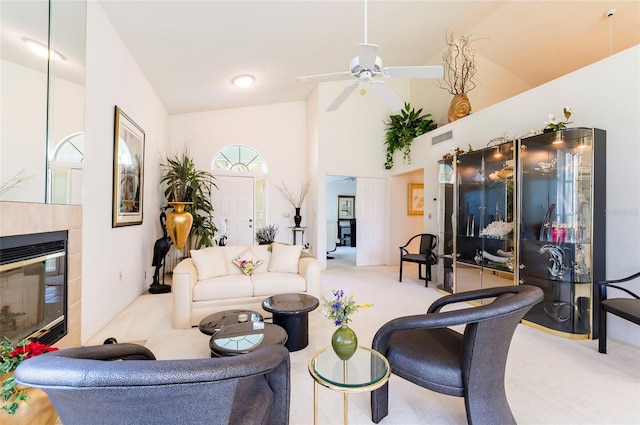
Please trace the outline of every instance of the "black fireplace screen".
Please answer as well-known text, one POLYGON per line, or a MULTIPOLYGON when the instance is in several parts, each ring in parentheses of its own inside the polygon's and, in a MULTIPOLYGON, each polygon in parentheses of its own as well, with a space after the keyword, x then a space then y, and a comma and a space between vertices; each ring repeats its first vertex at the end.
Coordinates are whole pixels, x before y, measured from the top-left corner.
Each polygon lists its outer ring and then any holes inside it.
POLYGON ((0 338, 7 337, 15 342, 23 338, 34 339, 48 344, 52 344, 62 338, 67 332, 66 314, 67 306, 67 231, 13 236, 0 238, 0 338))

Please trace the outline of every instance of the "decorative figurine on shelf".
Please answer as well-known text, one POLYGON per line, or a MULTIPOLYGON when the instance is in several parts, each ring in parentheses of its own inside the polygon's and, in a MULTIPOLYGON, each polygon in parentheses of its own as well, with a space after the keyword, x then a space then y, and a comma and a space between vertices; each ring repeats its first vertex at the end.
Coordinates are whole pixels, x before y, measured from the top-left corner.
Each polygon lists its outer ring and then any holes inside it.
POLYGON ((163 236, 154 243, 154 254, 152 264, 155 268, 153 279, 153 283, 150 285, 149 292, 155 294, 171 292, 171 286, 164 283, 164 274, 165 258, 171 246, 171 242, 167 232, 166 223, 166 215, 163 210, 160 215, 160 221, 163 232, 163 236), (163 274, 162 285, 159 281, 159 275, 161 266, 163 269, 163 274))
POLYGON ((569 268, 565 266, 565 253, 562 247, 556 246, 557 245, 546 244, 541 247, 538 252, 541 254, 548 253, 549 259, 549 265, 547 269, 550 275, 554 279, 562 279, 565 272, 569 270, 569 268))

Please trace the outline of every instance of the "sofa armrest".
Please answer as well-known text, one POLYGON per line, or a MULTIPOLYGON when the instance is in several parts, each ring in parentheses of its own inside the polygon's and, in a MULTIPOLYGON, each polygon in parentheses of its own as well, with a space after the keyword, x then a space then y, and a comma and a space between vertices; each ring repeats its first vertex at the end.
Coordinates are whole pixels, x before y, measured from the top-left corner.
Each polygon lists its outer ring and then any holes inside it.
POLYGON ((310 295, 320 298, 321 296, 320 271, 320 265, 316 258, 310 257, 302 257, 299 261, 299 274, 306 280, 306 292, 310 295))
POLYGON ((191 310, 193 289, 197 281, 197 272, 194 264, 192 258, 184 258, 173 270, 172 292, 173 304, 173 326, 177 329, 186 329, 191 328, 191 310))

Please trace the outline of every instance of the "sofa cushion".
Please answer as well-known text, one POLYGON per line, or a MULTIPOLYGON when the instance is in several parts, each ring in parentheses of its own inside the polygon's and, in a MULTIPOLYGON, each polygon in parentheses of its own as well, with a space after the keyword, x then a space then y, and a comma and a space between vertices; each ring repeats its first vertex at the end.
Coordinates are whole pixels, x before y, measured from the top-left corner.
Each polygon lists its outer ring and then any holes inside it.
POLYGON ((226 245, 228 246, 221 247, 225 257, 229 271, 229 274, 234 275, 243 275, 243 272, 237 267, 233 266, 233 260, 241 255, 249 246, 237 245, 226 245))
POLYGON ((203 280, 199 280, 193 289, 193 301, 207 301, 212 300, 251 297, 253 293, 252 286, 251 277, 241 274, 237 275, 230 275, 203 280))
POLYGON ((221 247, 210 247, 202 249, 190 251, 198 276, 198 280, 203 280, 226 275, 229 273, 226 264, 226 259, 221 247))
POLYGON ((272 272, 268 273, 253 274, 251 277, 253 284, 253 297, 264 296, 269 296, 277 294, 295 292, 306 292, 306 281, 302 276, 296 273, 283 273, 272 272))
POLYGON ((247 276, 251 275, 256 268, 261 265, 264 261, 254 254, 254 252, 249 248, 239 256, 235 258, 232 262, 247 276))
POLYGON ((256 256, 264 261, 264 265, 254 270, 254 273, 251 275, 258 273, 269 273, 268 266, 270 262, 271 254, 271 249, 270 251, 271 244, 267 245, 257 245, 251 246, 251 250, 256 256))
POLYGON ((292 273, 298 273, 298 265, 302 249, 302 245, 287 245, 276 243, 272 244, 272 252, 269 267, 269 272, 292 273))

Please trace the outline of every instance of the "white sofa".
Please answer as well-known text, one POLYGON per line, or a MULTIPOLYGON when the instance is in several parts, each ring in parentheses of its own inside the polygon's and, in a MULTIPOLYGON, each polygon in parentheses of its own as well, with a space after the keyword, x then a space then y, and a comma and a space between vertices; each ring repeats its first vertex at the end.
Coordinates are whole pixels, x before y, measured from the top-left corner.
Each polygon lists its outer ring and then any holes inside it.
POLYGON ((197 326, 204 317, 217 311, 232 309, 247 309, 263 312, 261 304, 266 297, 282 293, 306 293, 320 298, 320 265, 314 257, 301 251, 302 246, 275 243, 270 245, 210 247, 191 251, 191 258, 184 259, 173 270, 172 292, 173 304, 173 326, 179 330, 197 326), (238 265, 234 264, 234 260, 239 264, 243 260, 263 261, 249 275, 245 274, 238 265))

